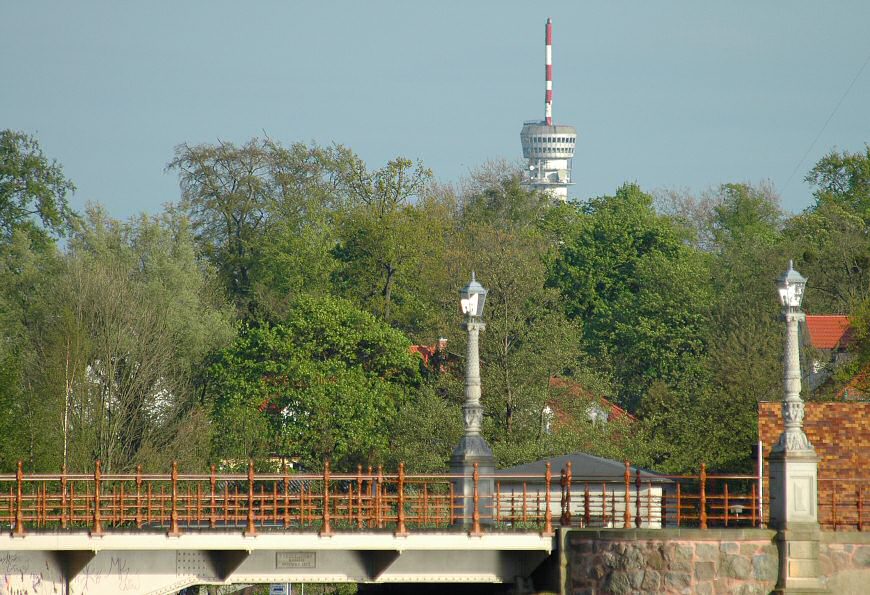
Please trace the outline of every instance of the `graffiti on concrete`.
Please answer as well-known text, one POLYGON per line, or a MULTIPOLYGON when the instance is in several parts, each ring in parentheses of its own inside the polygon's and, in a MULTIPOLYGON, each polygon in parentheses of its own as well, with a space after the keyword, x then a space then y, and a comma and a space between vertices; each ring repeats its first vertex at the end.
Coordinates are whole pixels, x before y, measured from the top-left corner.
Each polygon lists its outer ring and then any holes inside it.
POLYGON ((16 552, 5 552, 0 555, 0 595, 60 595, 62 591, 62 583, 60 573, 56 567, 45 554, 39 554, 24 556, 16 552))

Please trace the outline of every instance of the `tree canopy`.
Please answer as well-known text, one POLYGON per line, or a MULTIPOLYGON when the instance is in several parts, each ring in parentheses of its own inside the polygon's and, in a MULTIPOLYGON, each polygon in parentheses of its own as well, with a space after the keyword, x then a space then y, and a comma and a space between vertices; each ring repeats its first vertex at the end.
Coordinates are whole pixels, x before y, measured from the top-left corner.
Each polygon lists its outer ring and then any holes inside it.
POLYGON ((61 166, 44 155, 36 139, 23 133, 6 129, 0 132, 0 235, 6 242, 10 241, 15 230, 24 230, 35 239, 47 235, 54 236, 63 235, 68 229, 72 213, 68 204, 68 196, 75 188, 71 181, 65 178, 61 166))
POLYGON ((286 318, 278 322, 244 326, 234 343, 220 353, 209 369, 208 399, 212 404, 216 424, 215 451, 224 460, 244 463, 248 458, 274 454, 297 457, 305 467, 317 467, 328 458, 340 469, 374 463, 384 456, 389 444, 389 431, 398 411, 419 381, 419 363, 409 351, 409 342, 402 334, 343 300, 327 296, 319 298, 302 296, 292 305, 286 318))
POLYGON ((264 466, 276 455, 313 470, 329 458, 339 470, 404 461, 415 471, 443 470, 460 433, 465 341, 456 295, 473 271, 490 292, 481 347, 485 435, 502 466, 579 450, 675 472, 695 470, 703 460, 714 470, 749 470, 758 401, 780 398, 782 333, 773 281, 791 259, 809 281, 804 305, 809 312, 850 314, 856 329, 852 353, 808 399, 832 398, 870 363, 870 265, 870 152, 830 151, 806 176, 815 202, 801 214, 786 214, 771 183, 726 182, 703 192, 660 191, 655 197, 636 184, 624 184, 613 193, 561 205, 523 185, 521 172, 511 164, 490 162, 456 185, 439 182, 425 165, 401 156, 371 167, 343 145, 284 144, 269 138, 178 146, 167 167, 179 178, 180 199, 157 214, 117 221, 95 204, 76 214, 68 206, 73 185, 30 135, 7 130, 0 133, 0 456, 0 470, 11 470, 19 458, 32 470, 87 468, 99 457, 108 470, 157 469, 176 457, 186 468, 238 467, 252 457, 264 466), (431 345, 445 336, 448 348, 425 364, 410 347, 431 345), (603 425, 591 414, 611 401, 627 412, 603 425))

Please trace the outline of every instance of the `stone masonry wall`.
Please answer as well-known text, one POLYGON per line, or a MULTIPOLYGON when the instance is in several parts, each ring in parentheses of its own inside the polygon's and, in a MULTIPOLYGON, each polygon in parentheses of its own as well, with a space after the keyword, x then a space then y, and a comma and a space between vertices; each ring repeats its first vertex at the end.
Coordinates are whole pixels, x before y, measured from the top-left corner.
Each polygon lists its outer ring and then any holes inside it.
POLYGON ((639 593, 696 594, 728 594, 761 595, 770 593, 776 584, 778 568, 778 555, 773 531, 757 529, 737 530, 662 529, 658 530, 578 530, 563 530, 562 535, 565 593, 594 595, 639 593))
POLYGON ((842 594, 862 594, 870 591, 870 532, 822 532, 819 547, 820 569, 825 585, 831 593, 842 594))

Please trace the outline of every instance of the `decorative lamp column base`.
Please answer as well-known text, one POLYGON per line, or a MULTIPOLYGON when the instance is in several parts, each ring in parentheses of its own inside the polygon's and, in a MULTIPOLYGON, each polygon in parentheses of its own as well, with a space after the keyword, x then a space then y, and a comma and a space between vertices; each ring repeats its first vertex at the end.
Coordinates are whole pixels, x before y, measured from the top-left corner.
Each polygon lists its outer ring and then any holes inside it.
POLYGON ((481 525, 488 526, 493 524, 493 507, 495 459, 491 449, 481 435, 467 435, 462 437, 454 451, 450 461, 450 474, 460 476, 453 480, 454 490, 454 510, 455 518, 454 527, 471 527, 474 511, 474 483, 473 476, 475 463, 478 463, 478 510, 481 525))
POLYGON ((818 457, 813 449, 796 451, 775 451, 769 456, 770 482, 770 527, 779 530, 776 539, 779 555, 779 578, 774 593, 827 593, 822 583, 819 555, 820 528, 817 515, 818 481, 818 457))

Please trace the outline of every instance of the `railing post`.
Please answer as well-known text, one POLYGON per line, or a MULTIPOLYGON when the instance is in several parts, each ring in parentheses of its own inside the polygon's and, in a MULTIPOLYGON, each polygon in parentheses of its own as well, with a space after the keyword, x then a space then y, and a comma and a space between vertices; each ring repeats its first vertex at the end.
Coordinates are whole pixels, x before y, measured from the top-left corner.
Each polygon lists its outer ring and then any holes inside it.
POLYGON ((48 521, 48 486, 47 482, 43 483, 42 492, 42 521, 44 526, 48 521))
POLYGON ((408 533, 406 529, 405 520, 405 499, 404 494, 405 472, 404 462, 400 462, 399 465, 397 502, 397 529, 395 533, 396 536, 404 536, 408 533))
POLYGON ((383 467, 379 464, 377 472, 378 472, 376 481, 375 492, 376 520, 376 524, 377 528, 383 528, 383 467))
POLYGON ((196 527, 200 529, 202 522, 202 492, 201 485, 198 481, 196 484, 196 527))
POLYGON ((285 529, 289 527, 290 521, 290 507, 289 484, 289 477, 287 471, 286 463, 283 464, 283 475, 282 479, 283 485, 283 525, 285 529))
MULTIPOLYGON (((278 520, 279 499, 278 494, 278 483, 275 481, 273 481, 272 506, 272 519, 273 523, 277 524, 278 520)), ((282 518, 283 521, 283 515, 282 518)))
POLYGON ((330 511, 329 483, 330 481, 330 462, 327 460, 324 465, 323 478, 323 497, 322 520, 322 527, 320 533, 321 536, 331 536, 332 534, 330 511))
POLYGON ((125 499, 124 486, 124 482, 122 481, 119 486, 119 490, 117 502, 116 515, 116 521, 122 525, 125 521, 125 504, 124 506, 125 499))
POLYGON ((681 524, 681 509, 682 505, 681 494, 681 484, 678 482, 676 485, 676 510, 675 514, 676 518, 676 526, 679 528, 681 524))
MULTIPOLYGON (((209 524, 210 528, 215 528, 217 520, 216 517, 216 467, 213 463, 210 467, 210 476, 209 480, 210 488, 210 517, 209 524)), ((224 501, 224 505, 226 508, 226 501, 224 501)))
POLYGON ((61 484, 61 528, 66 529, 68 525, 67 510, 67 469, 65 465, 62 467, 61 484))
POLYGON ((91 531, 91 536, 102 536, 103 532, 100 504, 101 494, 101 462, 98 458, 95 462, 94 479, 94 488, 95 486, 94 496, 93 527, 91 531))
POLYGON ((637 528, 641 527, 642 523, 641 512, 641 498, 640 494, 641 484, 641 478, 640 471, 639 469, 636 470, 635 489, 636 494, 635 502, 636 506, 635 515, 635 527, 637 528))
POLYGON ((705 463, 702 463, 700 473, 700 529, 707 529, 706 495, 706 482, 707 480, 706 467, 705 463))
POLYGON ((552 476, 551 467, 551 463, 546 463, 545 482, 545 524, 543 533, 545 536, 549 536, 553 535, 551 504, 551 482, 552 476))
POLYGON ((449 515, 448 522, 449 526, 453 525, 455 521, 455 496, 454 483, 450 481, 449 488, 449 494, 448 507, 449 515))
MULTIPOLYGON (((299 501, 300 527, 304 527, 307 519, 305 515, 307 506, 305 498, 305 493, 306 493, 304 481, 300 483, 299 494, 299 501)), ((309 496, 309 503, 310 501, 310 494, 309 496)))
POLYGON ((173 461, 171 467, 171 499, 170 522, 170 527, 168 532, 168 536, 176 537, 180 535, 180 532, 178 520, 178 506, 177 508, 178 490, 177 484, 178 478, 177 461, 173 461))
POLYGON ((143 524, 141 497, 141 488, 143 479, 142 476, 142 469, 141 465, 137 465, 136 472, 136 514, 135 521, 138 528, 142 528, 143 524))
POLYGON ((724 520, 724 525, 727 529, 729 522, 729 497, 728 484, 726 480, 724 483, 724 508, 723 512, 724 520))
POLYGON ((569 460, 566 465, 561 474, 562 484, 562 500, 561 504, 562 508, 560 520, 560 524, 563 526, 570 526, 571 522, 571 492, 572 472, 571 463, 569 460))
POLYGON ((473 504, 472 525, 471 536, 478 536, 482 535, 480 520, 479 501, 479 463, 475 461, 473 469, 473 504))
POLYGON ((523 523, 527 522, 527 482, 523 480, 522 503, 522 521, 523 523))
POLYGON ((68 517, 70 525, 74 525, 76 520, 75 515, 75 484, 70 482, 69 486, 68 511, 68 517))
POLYGON ((370 464, 367 470, 366 480, 364 488, 365 492, 366 523, 369 528, 375 527, 374 513, 373 504, 375 500, 373 491, 375 486, 373 468, 370 464))
POLYGON ((16 474, 16 498, 15 521, 15 527, 12 536, 15 537, 23 537, 25 534, 23 515, 23 463, 20 459, 17 463, 16 474))
POLYGON ((591 512, 590 507, 591 507, 589 487, 588 482, 584 482, 584 487, 584 527, 588 528, 591 523, 591 512))
MULTIPOLYGON (((357 470, 357 525, 359 529, 363 529, 364 527, 363 495, 363 473, 362 466, 360 463, 357 470)), ((353 491, 352 484, 351 486, 351 494, 353 491)))
POLYGON ((247 518, 246 529, 243 534, 246 536, 256 536, 255 515, 254 511, 255 495, 254 482, 255 478, 254 469, 254 464, 253 460, 249 460, 247 475, 248 483, 248 495, 247 518))
POLYGON ((259 503, 259 517, 262 523, 268 521, 269 516, 266 507, 266 499, 265 484, 261 484, 260 490, 259 503))
POLYGON ((631 523, 630 502, 630 464, 628 460, 624 460, 625 467, 624 474, 624 502, 625 508, 623 518, 624 528, 629 528, 631 523))

